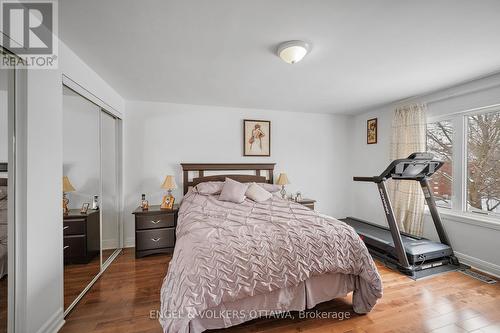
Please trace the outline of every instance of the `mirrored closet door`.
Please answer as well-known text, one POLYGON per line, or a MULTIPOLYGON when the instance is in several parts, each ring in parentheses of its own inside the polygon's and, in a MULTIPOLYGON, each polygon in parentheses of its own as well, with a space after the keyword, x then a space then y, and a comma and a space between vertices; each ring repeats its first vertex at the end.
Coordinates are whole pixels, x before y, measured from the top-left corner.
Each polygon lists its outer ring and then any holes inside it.
MULTIPOLYGON (((14 252, 16 248, 16 234, 15 215, 16 205, 14 200, 15 196, 16 145, 14 140, 16 129, 16 118, 20 113, 16 101, 21 101, 21 88, 25 71, 15 68, 1 68, 0 73, 0 333, 7 332, 14 332, 15 300, 15 269, 16 257, 14 252)), ((0 47, 0 60, 7 58, 14 58, 15 56, 0 47)))
POLYGON ((121 233, 119 207, 120 190, 119 166, 120 140, 119 133, 120 120, 94 102, 69 87, 63 86, 63 93, 63 215, 64 253, 64 306, 66 315, 72 309, 107 266, 113 257, 121 248, 121 233))
POLYGON ((68 88, 64 86, 63 91, 63 188, 64 198, 63 209, 67 206, 67 211, 63 213, 64 261, 64 304, 65 310, 73 303, 92 280, 99 274, 101 267, 100 248, 100 212, 98 207, 92 207, 94 197, 100 195, 100 163, 99 140, 99 126, 100 108, 94 104, 68 88), (86 212, 81 210, 88 205, 86 212))

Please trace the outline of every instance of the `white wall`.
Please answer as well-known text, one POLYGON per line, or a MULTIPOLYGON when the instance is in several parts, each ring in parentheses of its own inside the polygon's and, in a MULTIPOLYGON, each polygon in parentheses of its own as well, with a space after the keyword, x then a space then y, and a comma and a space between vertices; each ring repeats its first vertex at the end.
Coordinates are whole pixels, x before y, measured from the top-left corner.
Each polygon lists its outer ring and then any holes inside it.
MULTIPOLYGON (((397 104, 390 104, 356 116, 353 124, 351 176, 371 176, 378 175, 389 164, 392 114, 397 104), (378 117, 378 144, 366 145, 366 120, 374 117, 378 117)), ((492 228, 488 226, 464 223, 464 219, 458 218, 462 222, 458 222, 456 217, 442 216, 444 225, 450 237, 453 246, 458 255, 462 255, 463 261, 500 276, 500 242, 500 228, 492 228)), ((427 95, 414 98, 408 101, 416 101, 428 103, 428 117, 440 116, 480 107, 488 106, 500 103, 500 74, 427 95)), ((351 202, 350 210, 352 216, 386 225, 385 217, 375 184, 356 182, 352 182, 350 186, 352 190, 350 194, 351 202)), ((430 216, 425 216, 424 235, 437 240, 437 237, 430 216)))
POLYGON ((28 72, 27 120, 28 126, 27 159, 28 163, 26 173, 28 183, 27 192, 27 216, 26 227, 27 231, 26 268, 26 308, 23 314, 26 318, 20 321, 20 331, 29 333, 36 332, 51 332, 63 322, 63 245, 61 201, 63 162, 62 74, 68 76, 117 110, 123 112, 124 101, 113 89, 63 44, 59 44, 59 70, 32 70, 28 72))
POLYGON ((128 102, 126 108, 126 117, 124 136, 124 148, 125 240, 128 245, 133 244, 134 230, 132 212, 139 204, 141 193, 145 193, 151 204, 159 204, 163 193, 160 187, 166 174, 175 174, 179 188, 174 193, 178 201, 182 194, 182 181, 181 162, 221 163, 226 162, 276 162, 275 177, 282 171, 287 173, 291 182, 287 189, 294 192, 300 190, 304 197, 316 198, 318 211, 335 216, 345 216, 347 203, 345 192, 348 179, 348 165, 345 160, 349 153, 348 136, 349 117, 344 116, 276 111, 144 102, 128 102), (243 119, 263 119, 271 121, 271 157, 243 157, 242 144, 243 119))

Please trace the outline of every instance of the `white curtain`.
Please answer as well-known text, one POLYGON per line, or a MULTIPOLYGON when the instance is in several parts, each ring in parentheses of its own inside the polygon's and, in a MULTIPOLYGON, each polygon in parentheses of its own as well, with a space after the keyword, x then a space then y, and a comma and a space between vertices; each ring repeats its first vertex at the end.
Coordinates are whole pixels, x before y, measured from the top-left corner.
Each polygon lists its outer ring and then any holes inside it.
MULTIPOLYGON (((406 157, 415 152, 424 152, 426 148, 426 106, 422 104, 412 104, 397 107, 394 113, 392 124, 391 161, 397 159, 406 157)), ((419 183, 415 181, 398 180, 398 181, 391 180, 389 184, 389 190, 394 211, 395 216, 399 224, 400 230, 415 235, 421 236, 423 233, 423 213, 425 200, 419 183)))

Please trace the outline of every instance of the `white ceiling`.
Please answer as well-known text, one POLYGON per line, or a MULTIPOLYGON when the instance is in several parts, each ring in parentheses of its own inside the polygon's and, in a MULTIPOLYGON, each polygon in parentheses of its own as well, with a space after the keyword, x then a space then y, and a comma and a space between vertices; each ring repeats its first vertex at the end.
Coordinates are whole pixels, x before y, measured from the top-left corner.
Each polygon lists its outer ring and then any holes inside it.
POLYGON ((345 0, 341 1, 241 0, 173 1, 153 0, 65 0, 59 2, 60 21, 59 29, 62 39, 126 99, 313 112, 352 113, 377 105, 439 89, 500 70, 500 0, 426 0, 345 0), (312 44, 312 51, 300 64, 287 65, 274 54, 277 44, 292 39, 302 39, 312 44))

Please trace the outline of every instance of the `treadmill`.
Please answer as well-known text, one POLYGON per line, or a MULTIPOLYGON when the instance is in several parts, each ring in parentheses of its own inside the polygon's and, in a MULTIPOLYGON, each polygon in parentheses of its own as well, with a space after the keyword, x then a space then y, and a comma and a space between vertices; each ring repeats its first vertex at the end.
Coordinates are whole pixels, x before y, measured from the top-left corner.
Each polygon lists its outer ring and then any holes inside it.
POLYGON ((405 159, 394 160, 379 176, 369 177, 354 177, 353 181, 372 182, 377 184, 389 228, 362 220, 350 217, 341 220, 353 227, 366 245, 372 256, 380 260, 388 266, 394 268, 415 279, 449 271, 453 271, 461 268, 459 261, 454 255, 449 239, 443 227, 428 180, 444 163, 438 160, 430 153, 413 153, 405 159), (425 199, 440 240, 439 242, 401 232, 395 217, 385 182, 391 178, 396 181, 401 180, 414 180, 420 183, 425 199))

